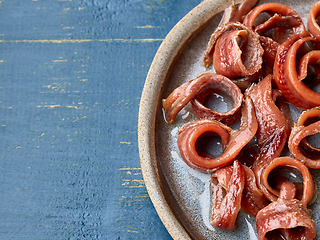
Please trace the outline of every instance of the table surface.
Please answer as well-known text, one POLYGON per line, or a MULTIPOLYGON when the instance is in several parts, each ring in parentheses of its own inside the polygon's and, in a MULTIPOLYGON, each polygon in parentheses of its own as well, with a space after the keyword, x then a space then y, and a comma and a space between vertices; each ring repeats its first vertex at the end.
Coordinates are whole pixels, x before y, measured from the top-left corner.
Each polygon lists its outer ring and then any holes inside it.
POLYGON ((167 34, 177 22, 202 0, 172 0, 1 0, 0 5, 0 106, 1 113, 0 124, 1 137, 0 142, 0 239, 167 239, 171 238, 158 216, 148 195, 142 176, 138 153, 137 130, 139 103, 146 76, 156 51, 167 34))

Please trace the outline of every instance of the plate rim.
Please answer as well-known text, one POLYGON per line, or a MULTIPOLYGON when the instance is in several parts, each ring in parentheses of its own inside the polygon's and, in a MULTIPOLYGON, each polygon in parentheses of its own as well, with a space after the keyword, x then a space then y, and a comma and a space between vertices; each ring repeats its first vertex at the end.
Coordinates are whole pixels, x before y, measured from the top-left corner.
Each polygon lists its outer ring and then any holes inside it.
MULTIPOLYGON (((148 72, 141 96, 138 117, 138 143, 140 162, 143 178, 149 195, 158 215, 169 233, 173 239, 192 239, 185 228, 180 223, 167 203, 166 198, 161 186, 160 178, 156 162, 155 127, 157 110, 160 99, 160 93, 171 65, 189 39, 211 18, 232 4, 233 0, 204 0, 181 19, 172 29, 164 39, 156 53, 148 72)), ((237 0, 235 3, 241 2, 241 0, 237 0)))

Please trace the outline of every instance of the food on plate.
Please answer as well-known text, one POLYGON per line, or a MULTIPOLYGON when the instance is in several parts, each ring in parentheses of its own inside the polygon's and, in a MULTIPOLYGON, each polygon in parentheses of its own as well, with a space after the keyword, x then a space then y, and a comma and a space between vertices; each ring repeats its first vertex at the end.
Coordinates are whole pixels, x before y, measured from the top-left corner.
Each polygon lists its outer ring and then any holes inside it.
POLYGON ((239 116, 240 111, 243 98, 241 91, 234 83, 224 76, 213 73, 204 73, 199 76, 195 79, 187 82, 183 84, 179 87, 174 90, 167 98, 162 101, 165 112, 165 116, 168 123, 172 123, 180 110, 187 105, 191 100, 192 106, 197 116, 201 118, 205 118, 217 120, 227 124, 232 122, 236 120, 239 116), (210 92, 211 94, 216 91, 221 91, 225 93, 231 97, 233 101, 233 108, 229 111, 225 113, 216 112, 204 106, 201 99, 204 99, 210 92))
POLYGON ((204 55, 203 62, 208 71, 178 87, 162 102, 166 120, 169 124, 173 122, 180 111, 189 103, 193 112, 199 119, 180 127, 177 142, 181 157, 189 167, 211 175, 212 203, 211 226, 231 230, 236 229, 236 220, 240 210, 255 217, 258 239, 314 239, 316 234, 315 226, 309 206, 314 202, 316 191, 310 169, 320 169, 320 148, 309 143, 308 137, 320 133, 320 93, 313 87, 320 84, 320 29, 317 20, 320 15, 320 2, 314 4, 308 15, 308 29, 306 29, 301 17, 291 8, 283 4, 275 3, 267 3, 254 7, 257 1, 247 0, 238 7, 232 6, 226 9, 221 25, 213 32, 204 55), (228 94, 233 101, 233 108, 225 113, 218 113, 205 106, 206 98, 218 90, 228 94), (217 157, 211 154, 206 143, 213 135, 221 140, 221 155, 217 157), (290 108, 294 108, 301 113, 294 125, 290 113, 290 108), (241 121, 240 128, 235 128, 231 124, 237 120, 241 121), (212 62, 214 72, 208 72, 212 62))
POLYGON ((311 217, 311 211, 304 206, 301 202, 295 199, 284 199, 280 197, 277 201, 271 203, 266 207, 260 211, 258 213, 256 217, 258 239, 264 240, 273 239, 301 239, 305 240, 314 239, 316 235, 315 224, 311 217))
POLYGON ((257 177, 257 185, 269 200, 269 192, 261 182, 261 178, 260 178, 262 170, 269 164, 271 160, 281 155, 281 153, 289 136, 291 128, 291 118, 288 120, 282 113, 273 100, 272 91, 272 75, 269 75, 257 84, 252 85, 246 92, 251 98, 253 102, 255 110, 258 125, 258 129, 256 134, 259 148, 258 153, 252 168, 257 177))
POLYGON ((261 69, 262 61, 263 49, 259 41, 259 36, 250 28, 238 22, 236 23, 228 23, 217 28, 211 38, 205 53, 203 61, 206 67, 209 67, 212 63, 216 72, 217 73, 225 76, 231 79, 250 76, 256 73, 261 69))
MULTIPOLYGON (((292 198, 296 198, 301 201, 301 202, 305 207, 313 200, 315 187, 313 181, 312 176, 308 168, 300 161, 290 157, 279 157, 272 160, 263 170, 261 174, 261 181, 264 186, 269 193, 264 195, 272 202, 277 200, 281 194, 281 186, 283 182, 287 181, 287 175, 291 174, 296 175, 296 181, 295 190, 300 190, 295 193, 292 198), (303 185, 302 189, 297 188, 302 184, 303 185)), ((293 193, 293 191, 290 192, 293 193)))
POLYGON ((292 156, 304 163, 307 167, 315 169, 320 169, 320 149, 311 145, 308 141, 307 137, 320 133, 320 107, 316 107, 318 108, 313 108, 305 111, 300 115, 296 123, 291 132, 288 144, 290 152, 291 152, 292 156))
POLYGON ((242 22, 247 13, 257 4, 258 0, 246 0, 240 4, 238 5, 240 6, 232 5, 225 9, 223 18, 221 22, 221 26, 222 25, 229 22, 242 22))
POLYGON ((316 38, 319 40, 320 40, 320 28, 318 23, 317 20, 319 16, 320 12, 320 2, 316 2, 318 3, 314 4, 309 12, 308 17, 308 29, 311 34, 316 38))
POLYGON ((253 139, 258 127, 255 115, 253 104, 250 98, 246 96, 242 115, 240 129, 235 130, 217 121, 204 118, 193 122, 181 128, 180 127, 177 143, 182 157, 188 165, 203 172, 213 172, 217 169, 232 163, 245 145, 253 139), (205 136, 215 135, 216 134, 221 137, 223 153, 217 158, 213 159, 208 153, 204 154, 202 150, 196 146, 198 141, 205 136))
POLYGON ((247 89, 246 94, 251 98, 253 102, 258 124, 257 137, 259 146, 259 150, 257 158, 253 166, 253 168, 261 164, 263 165, 267 162, 276 157, 280 156, 284 146, 289 136, 291 128, 291 118, 287 119, 275 103, 272 93, 272 75, 268 75, 257 84, 253 84, 250 88, 247 89))
POLYGON ((320 106, 320 93, 314 91, 307 86, 303 81, 306 78, 313 78, 317 81, 318 79, 317 72, 319 68, 318 63, 320 56, 320 50, 313 50, 309 51, 300 58, 300 61, 297 60, 297 55, 301 55, 304 53, 298 53, 299 49, 306 50, 307 46, 302 46, 307 42, 313 40, 313 39, 307 31, 294 36, 283 43, 279 48, 277 52, 273 73, 275 82, 287 100, 296 107, 304 110, 319 106, 320 106), (308 71, 312 68, 312 72, 308 71))
POLYGON ((305 31, 305 27, 303 22, 299 15, 292 9, 288 6, 283 4, 277 3, 267 3, 258 6, 254 8, 248 13, 243 21, 243 24, 253 29, 257 33, 261 36, 269 37, 279 44, 281 44, 289 38, 297 34, 305 31))
POLYGON ((212 188, 213 202, 211 219, 210 223, 214 226, 224 229, 228 230, 232 230, 236 228, 236 220, 239 212, 241 208, 241 203, 242 193, 246 182, 245 175, 245 171, 241 164, 237 161, 238 160, 234 161, 232 166, 225 167, 218 170, 210 176, 212 180, 211 182, 212 188))
POLYGON ((258 212, 262 209, 267 206, 267 201, 264 195, 258 187, 257 185, 256 176, 252 170, 252 169, 247 166, 243 165, 245 172, 246 181, 242 196, 241 203, 241 208, 244 213, 251 215, 255 217, 258 212))
POLYGON ((307 167, 301 162, 290 157, 280 157, 274 159, 263 171, 262 177, 264 185, 274 194, 270 204, 258 212, 256 218, 256 223, 258 238, 263 240, 272 239, 314 239, 316 234, 314 221, 311 219, 312 211, 306 208, 309 203, 310 203, 314 196, 314 186, 312 177, 307 167), (282 173, 286 171, 299 172, 302 176, 303 189, 299 189, 300 187, 299 182, 295 183, 287 179, 282 173), (271 178, 273 179, 273 189, 268 182, 269 175, 279 167, 283 167, 283 169, 276 171, 271 178))

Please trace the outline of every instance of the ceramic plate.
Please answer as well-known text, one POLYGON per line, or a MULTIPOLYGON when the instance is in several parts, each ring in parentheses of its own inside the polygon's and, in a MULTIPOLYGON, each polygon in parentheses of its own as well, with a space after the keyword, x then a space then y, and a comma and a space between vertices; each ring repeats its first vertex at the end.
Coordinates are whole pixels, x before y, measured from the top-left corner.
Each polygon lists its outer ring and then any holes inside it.
MULTIPOLYGON (((211 35, 219 24, 224 9, 232 4, 233 1, 211 0, 203 2, 184 17, 170 32, 161 45, 150 68, 142 94, 139 113, 138 135, 140 159, 143 175, 150 197, 160 217, 168 231, 174 239, 251 239, 256 239, 255 219, 240 212, 237 223, 237 229, 233 231, 225 231, 212 227, 209 222, 211 211, 211 200, 210 175, 192 169, 186 165, 180 156, 176 142, 179 128, 195 119, 188 106, 179 113, 174 123, 169 125, 165 122, 161 106, 161 100, 169 95, 175 88, 207 71, 213 71, 212 67, 207 69, 203 66, 202 58, 211 35)), ((276 1, 285 4, 296 10, 306 24, 307 13, 316 0, 310 1, 306 0, 296 1, 276 1)), ((317 232, 320 233, 320 203, 318 199, 312 206, 314 220, 317 226, 317 232)), ((219 111, 226 111, 231 105, 225 98, 217 97, 215 104, 219 111)), ((320 174, 316 171, 312 171, 316 185, 319 186, 319 180, 320 174)), ((268 1, 259 1, 259 5, 268 1)))

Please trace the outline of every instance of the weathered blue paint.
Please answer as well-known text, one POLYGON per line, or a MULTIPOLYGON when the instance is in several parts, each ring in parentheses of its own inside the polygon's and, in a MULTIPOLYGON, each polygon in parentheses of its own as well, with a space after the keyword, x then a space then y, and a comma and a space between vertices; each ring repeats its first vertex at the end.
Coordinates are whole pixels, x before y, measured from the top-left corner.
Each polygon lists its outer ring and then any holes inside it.
POLYGON ((141 173, 138 153, 137 136, 137 123, 140 96, 149 67, 162 39, 179 20, 201 1, 195 0, 176 1, 172 0, 111 0, 107 1, 97 0, 1 0, 0 5, 0 187, 0 239, 171 239, 156 213, 146 190, 141 173))

